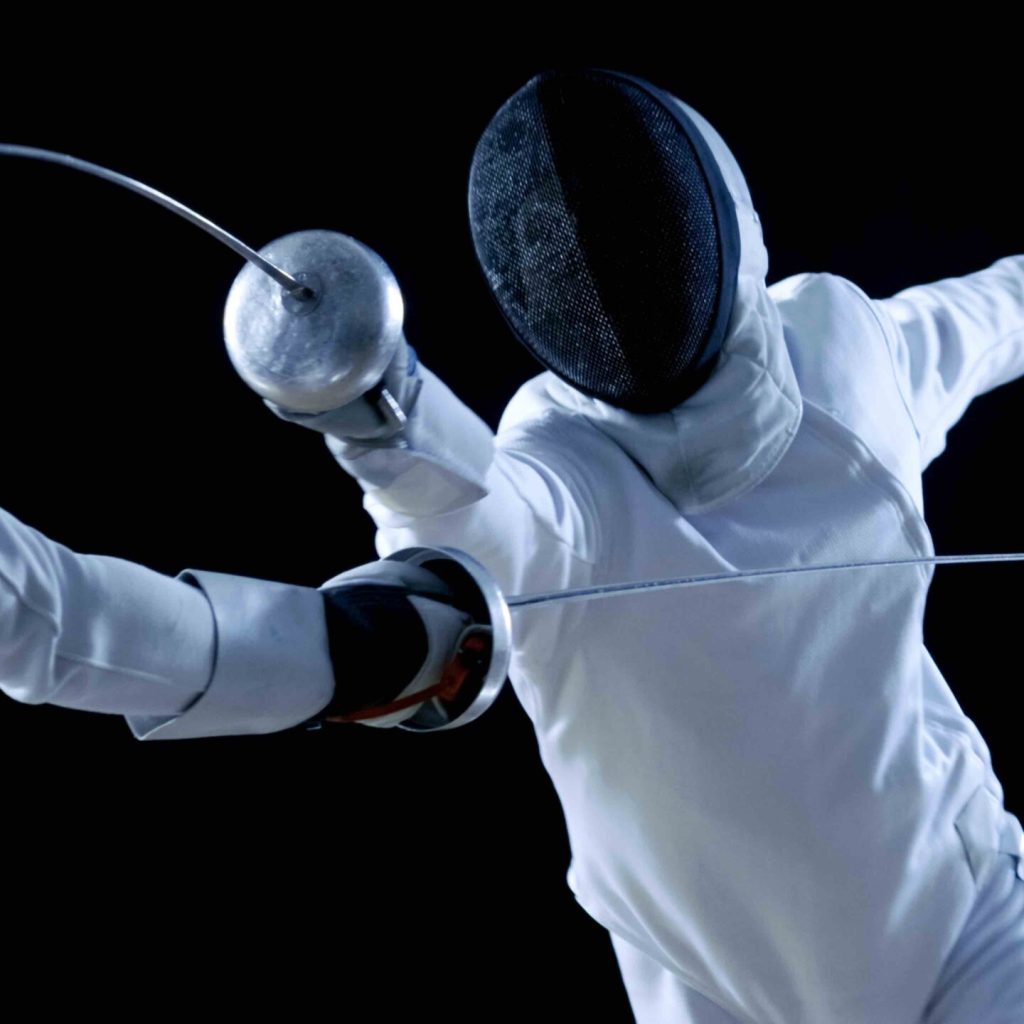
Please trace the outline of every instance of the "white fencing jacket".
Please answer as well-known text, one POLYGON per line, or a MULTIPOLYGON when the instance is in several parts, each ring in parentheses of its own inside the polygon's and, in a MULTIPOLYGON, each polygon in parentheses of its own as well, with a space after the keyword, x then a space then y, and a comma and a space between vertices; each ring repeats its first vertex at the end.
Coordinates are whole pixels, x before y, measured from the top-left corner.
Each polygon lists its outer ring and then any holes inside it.
MULTIPOLYGON (((962 711, 923 643, 922 622, 931 568, 905 567, 763 579, 515 611, 511 681, 536 730, 540 752, 564 808, 572 852, 568 881, 582 907, 615 935, 739 1021, 774 1023, 917 1021, 997 851, 1021 853, 1021 826, 1006 810, 985 742, 962 711)), ((687 105, 717 155, 737 206, 743 246, 737 296, 721 360, 707 385, 667 414, 634 415, 582 395, 547 372, 529 381, 512 399, 495 435, 427 369, 403 449, 366 449, 330 436, 326 441, 341 465, 362 483, 381 555, 416 544, 459 546, 486 564, 509 595, 617 581, 851 560, 933 555, 923 514, 921 474, 973 397, 1024 373, 1024 255, 1007 257, 978 272, 872 300, 854 283, 829 273, 803 273, 766 288, 767 254, 743 175, 716 131, 687 105)), ((625 977, 635 1009, 645 1002, 625 977)))
MULTIPOLYGON (((688 1003, 667 1004, 664 993, 695 991, 716 1007, 713 1018, 775 1024, 916 1021, 998 852, 1020 854, 1021 826, 1006 810, 985 742, 959 706, 921 641, 929 568, 905 567, 762 579, 516 611, 511 681, 535 727, 540 751, 563 805, 573 855, 568 880, 581 905, 613 934, 632 1003, 654 1021, 699 1019, 688 1003)), ((657 416, 629 414, 580 394, 545 372, 516 394, 495 434, 427 369, 402 447, 371 450, 328 436, 332 454, 362 484, 382 555, 414 544, 457 545, 485 563, 508 594, 716 571, 933 554, 922 512, 921 474, 973 397, 1024 373, 1024 255, 1005 257, 984 270, 872 300, 853 283, 828 273, 800 274, 766 288, 767 254, 745 182, 725 144, 696 111, 685 107, 713 147, 737 205, 742 254, 737 294, 723 354, 709 383, 677 409, 657 416)), ((134 735, 143 740, 276 731, 299 723, 324 707, 333 690, 320 595, 312 589, 189 571, 176 581, 122 560, 70 553, 4 513, 0 517, 0 684, 17 700, 124 713, 134 735)))

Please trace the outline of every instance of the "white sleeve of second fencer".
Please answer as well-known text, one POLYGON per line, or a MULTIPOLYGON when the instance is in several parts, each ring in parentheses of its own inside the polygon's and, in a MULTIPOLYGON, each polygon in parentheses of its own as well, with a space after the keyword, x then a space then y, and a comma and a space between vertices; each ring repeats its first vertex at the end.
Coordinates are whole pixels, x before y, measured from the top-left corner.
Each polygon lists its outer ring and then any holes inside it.
POLYGON ((499 437, 421 362, 417 371, 424 382, 398 447, 367 447, 327 435, 326 442, 339 464, 359 482, 364 491, 364 506, 378 526, 376 545, 381 557, 412 545, 455 546, 482 562, 507 594, 582 584, 593 563, 598 543, 594 489, 583 468, 587 446, 596 436, 592 430, 565 417, 540 429, 541 418, 521 430, 509 430, 499 437))
POLYGON ((922 468, 944 450, 947 434, 975 397, 1024 374, 1024 254, 1004 257, 981 271, 907 288, 888 298, 871 300, 885 327, 901 387, 921 442, 922 468))
POLYGON ((77 554, 0 509, 0 689, 19 703, 49 703, 71 708, 110 713, 176 714, 193 702, 209 683, 214 657, 214 623, 211 607, 201 592, 185 583, 126 560, 107 556, 77 554))
POLYGON ((134 737, 145 740, 269 733, 302 724, 326 705, 335 691, 321 593, 311 588, 189 569, 175 579, 119 557, 75 553, 0 509, 0 690, 20 703, 49 704, 80 710, 123 715, 134 737))
POLYGON ((215 628, 215 653, 212 677, 203 692, 178 715, 125 715, 133 735, 142 741, 272 733, 302 724, 327 706, 335 686, 321 592, 310 588, 201 570, 186 570, 178 576, 203 592, 212 609, 215 628))

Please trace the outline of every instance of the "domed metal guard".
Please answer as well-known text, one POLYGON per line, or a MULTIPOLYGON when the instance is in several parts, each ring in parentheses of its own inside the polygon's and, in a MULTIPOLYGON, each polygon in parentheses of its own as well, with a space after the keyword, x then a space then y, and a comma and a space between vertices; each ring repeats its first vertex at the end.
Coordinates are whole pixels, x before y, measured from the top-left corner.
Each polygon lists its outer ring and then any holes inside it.
MULTIPOLYGON (((455 548, 412 547, 394 553, 385 560, 403 561, 426 568, 442 579, 454 592, 454 604, 471 615, 474 621, 463 633, 454 656, 438 684, 411 697, 407 703, 422 703, 421 709, 410 718, 398 724, 397 728, 417 732, 429 732, 456 728, 478 718, 496 699, 506 678, 511 654, 511 620, 508 606, 500 589, 488 571, 469 555, 455 548), (424 703, 423 696, 427 693, 431 694, 424 703)), ((373 714, 381 714, 380 709, 373 709, 373 714)))
MULTIPOLYGON (((269 262, 292 269, 300 281, 309 280, 317 298, 296 306, 274 281, 250 264, 242 267, 229 292, 224 314, 224 340, 233 366, 248 386, 266 399, 293 412, 315 414, 342 407, 367 394, 382 378, 402 343, 404 307, 398 283, 382 257, 352 237, 334 231, 308 230, 288 234, 261 248, 260 255, 269 262)), ((391 433, 401 429, 404 411, 389 393, 379 392, 370 397, 391 433)))

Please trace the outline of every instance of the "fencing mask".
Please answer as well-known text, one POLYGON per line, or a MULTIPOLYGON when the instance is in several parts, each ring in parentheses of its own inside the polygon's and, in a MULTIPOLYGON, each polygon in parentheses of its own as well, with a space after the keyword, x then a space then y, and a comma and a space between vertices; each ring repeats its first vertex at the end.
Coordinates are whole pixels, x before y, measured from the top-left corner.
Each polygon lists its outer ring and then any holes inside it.
POLYGON ((497 302, 515 335, 551 371, 581 392, 634 412, 660 412, 674 407, 694 393, 710 377, 727 331, 736 288, 740 246, 735 206, 715 159, 697 127, 671 95, 632 75, 598 69, 539 73, 505 102, 486 127, 472 158, 469 193, 470 225, 476 253, 497 302))

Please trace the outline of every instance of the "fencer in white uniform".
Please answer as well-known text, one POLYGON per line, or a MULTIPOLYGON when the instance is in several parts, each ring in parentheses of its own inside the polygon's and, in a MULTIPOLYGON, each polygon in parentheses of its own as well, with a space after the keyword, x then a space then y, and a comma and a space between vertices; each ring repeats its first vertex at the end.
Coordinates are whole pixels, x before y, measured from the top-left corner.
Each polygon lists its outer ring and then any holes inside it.
MULTIPOLYGON (((641 82, 597 71, 531 79, 489 126, 491 152, 475 156, 475 218, 507 199, 506 234, 474 242, 509 325, 551 367, 518 390, 494 433, 403 345, 385 377, 409 418, 392 443, 360 443, 360 403, 312 416, 270 405, 278 416, 323 432, 332 455, 363 487, 381 555, 416 544, 458 546, 482 561, 509 594, 712 572, 934 554, 923 512, 921 475, 973 397, 1024 374, 1024 255, 1009 256, 971 274, 872 299, 853 282, 829 273, 804 273, 767 286, 768 256, 746 181, 723 139, 695 109, 641 82), (704 339, 719 330, 712 356, 690 374, 686 396, 670 406, 642 403, 587 375, 617 344, 583 322, 600 303, 572 292, 572 274, 598 272, 557 236, 566 219, 585 218, 589 168, 622 159, 615 175, 652 164, 638 149, 656 136, 687 151, 714 196, 709 228, 736 257, 712 295, 729 298, 723 319, 708 305, 704 339), (555 166, 561 196, 524 192, 508 197, 545 159, 555 166), (600 109, 565 151, 532 151, 587 111, 591 101, 600 109), (542 302, 566 351, 552 354, 530 334, 542 302), (526 246, 519 278, 500 265, 502 244, 526 246), (637 144, 634 101, 661 122, 637 144), (542 108, 543 131, 531 136, 530 111, 542 108)), ((636 1018, 644 1023, 864 1024, 954 1021, 984 1024, 1024 1020, 1024 878, 1021 825, 1006 809, 985 741, 960 707, 922 642, 923 614, 932 568, 918 567, 760 579, 517 611, 511 676, 564 809, 573 855, 567 880, 581 906, 610 932, 636 1018)), ((616 230, 636 231, 644 195, 664 186, 644 177, 605 199, 630 208, 616 230)), ((623 239, 574 223, 597 259, 623 239)), ((644 292, 640 320, 661 316, 662 291, 644 292)))

